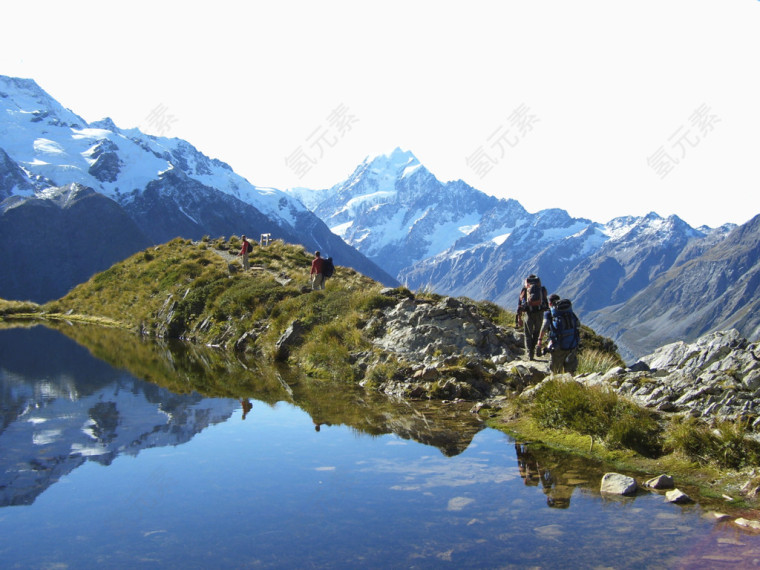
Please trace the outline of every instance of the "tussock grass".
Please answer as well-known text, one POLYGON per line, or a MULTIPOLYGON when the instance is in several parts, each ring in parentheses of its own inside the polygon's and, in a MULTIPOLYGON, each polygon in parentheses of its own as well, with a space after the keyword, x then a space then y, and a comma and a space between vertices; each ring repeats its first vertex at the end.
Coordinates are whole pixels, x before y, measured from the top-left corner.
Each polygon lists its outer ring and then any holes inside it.
POLYGON ((544 383, 537 391, 529 413, 541 427, 556 429, 567 429, 596 438, 612 449, 621 448, 631 449, 647 457, 656 457, 663 451, 659 436, 660 427, 654 413, 618 396, 614 391, 599 387, 586 387, 577 382, 554 379, 544 383))
POLYGON ((596 373, 604 374, 612 368, 621 365, 621 359, 617 354, 597 349, 585 349, 580 351, 578 358, 578 365, 577 374, 596 373))
POLYGON ((675 417, 667 427, 664 440, 665 449, 669 452, 677 454, 703 465, 712 463, 721 468, 738 469, 760 465, 760 442, 747 437, 749 433, 744 422, 720 421, 712 428, 705 421, 692 417, 675 417))
POLYGON ((375 388, 384 382, 391 380, 399 374, 402 368, 401 363, 394 357, 389 357, 384 361, 375 363, 367 372, 365 379, 365 386, 369 388, 375 388))
POLYGON ((168 243, 140 252, 102 272, 95 275, 88 281, 77 286, 62 299, 44 305, 47 312, 72 312, 84 315, 95 315, 121 322, 136 329, 142 322, 151 320, 159 311, 169 295, 181 299, 198 286, 206 285, 214 281, 227 278, 228 274, 224 260, 212 251, 194 245, 188 240, 178 238, 168 243))
POLYGON ((590 436, 604 442, 609 449, 628 449, 648 458, 676 457, 705 466, 736 470, 760 465, 760 442, 749 437, 750 432, 744 422, 722 421, 710 425, 701 419, 681 416, 660 417, 654 412, 618 396, 614 391, 600 387, 587 387, 573 380, 553 379, 539 386, 532 403, 526 409, 528 415, 542 428, 566 430, 590 436))
POLYGON ((516 320, 516 314, 503 308, 496 304, 490 301, 478 301, 475 305, 476 309, 481 316, 500 326, 507 328, 514 327, 516 320))

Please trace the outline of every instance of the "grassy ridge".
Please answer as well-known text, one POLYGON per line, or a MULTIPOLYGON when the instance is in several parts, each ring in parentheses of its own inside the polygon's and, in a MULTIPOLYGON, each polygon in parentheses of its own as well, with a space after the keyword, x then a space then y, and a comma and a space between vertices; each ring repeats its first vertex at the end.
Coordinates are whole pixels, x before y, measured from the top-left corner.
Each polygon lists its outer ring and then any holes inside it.
MULTIPOLYGON (((239 339, 246 338, 244 350, 269 358, 273 356, 278 339, 294 321, 299 321, 307 333, 290 358, 311 375, 351 381, 358 379, 351 363, 353 352, 373 350, 369 340, 360 329, 373 312, 396 301, 381 294, 382 285, 348 268, 339 266, 323 291, 310 291, 309 284, 311 256, 301 247, 276 241, 265 247, 255 247, 251 259, 252 269, 244 274, 235 255, 241 245, 237 237, 196 243, 180 238, 134 255, 76 287, 64 297, 37 309, 50 319, 63 314, 70 319, 108 319, 118 326, 153 336, 183 339, 240 350, 239 339)), ((8 303, 6 316, 35 312, 33 304, 26 303, 15 305, 8 303)))

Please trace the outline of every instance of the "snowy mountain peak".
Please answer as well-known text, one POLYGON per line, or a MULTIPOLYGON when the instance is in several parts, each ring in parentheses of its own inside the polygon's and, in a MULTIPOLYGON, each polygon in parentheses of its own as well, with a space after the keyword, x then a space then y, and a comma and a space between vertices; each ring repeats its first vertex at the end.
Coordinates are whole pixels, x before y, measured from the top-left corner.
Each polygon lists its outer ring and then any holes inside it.
POLYGON ((368 165, 370 172, 380 174, 393 174, 399 178, 403 178, 415 170, 421 165, 419 161, 412 152, 403 150, 398 147, 390 153, 378 156, 371 160, 367 159, 365 161, 368 165))
POLYGON ((121 134, 121 131, 116 125, 110 117, 106 117, 106 118, 90 123, 90 127, 95 128, 102 129, 121 134))
POLYGON ((326 194, 325 198, 338 194, 344 197, 351 196, 364 196, 373 195, 373 199, 386 199, 397 194, 399 181, 412 179, 414 174, 432 176, 411 152, 396 148, 392 153, 377 156, 373 158, 368 157, 359 165, 348 179, 330 189, 326 194))
POLYGON ((86 121, 71 111, 65 108, 40 87, 31 79, 17 78, 0 75, 0 109, 4 108, 5 114, 35 122, 43 122, 55 124, 65 124, 77 127, 86 124, 86 121))

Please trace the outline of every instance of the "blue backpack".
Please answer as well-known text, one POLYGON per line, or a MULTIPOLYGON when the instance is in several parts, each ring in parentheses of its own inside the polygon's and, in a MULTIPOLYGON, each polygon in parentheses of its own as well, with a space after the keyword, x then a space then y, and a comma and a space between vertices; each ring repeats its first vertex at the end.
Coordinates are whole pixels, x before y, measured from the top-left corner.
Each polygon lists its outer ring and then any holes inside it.
POLYGON ((551 308, 551 329, 550 338, 557 347, 563 350, 570 350, 578 348, 580 341, 580 325, 579 320, 572 310, 572 305, 570 300, 564 299, 558 302, 556 306, 551 308))

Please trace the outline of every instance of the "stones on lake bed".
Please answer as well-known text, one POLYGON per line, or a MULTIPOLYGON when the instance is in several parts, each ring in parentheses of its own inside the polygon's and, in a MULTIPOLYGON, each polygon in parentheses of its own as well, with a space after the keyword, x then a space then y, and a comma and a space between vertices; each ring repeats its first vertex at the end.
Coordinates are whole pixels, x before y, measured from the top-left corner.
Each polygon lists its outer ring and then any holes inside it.
MULTIPOLYGON (((618 473, 611 472, 605 474, 602 479, 600 491, 602 495, 615 496, 630 496, 636 494, 638 487, 634 478, 618 473)), ((674 504, 684 505, 694 503, 693 499, 682 491, 674 487, 673 477, 669 475, 661 475, 647 481, 643 487, 655 490, 670 488, 665 494, 665 501, 674 504)), ((717 522, 722 522, 730 520, 734 524, 745 529, 760 532, 760 521, 748 519, 741 517, 734 519, 729 515, 716 512, 709 512, 703 516, 713 519, 717 522)))
POLYGON ((680 504, 684 504, 694 502, 689 496, 678 489, 674 489, 666 492, 666 501, 671 503, 680 504))
POLYGON ((654 489, 674 489, 674 481, 672 476, 668 475, 661 475, 647 481, 643 486, 654 489))
MULTIPOLYGON (((628 496, 636 493, 638 486, 635 479, 629 476, 611 472, 604 475, 601 482, 600 492, 603 494, 628 496)), ((691 498, 681 491, 675 488, 674 481, 672 476, 663 474, 657 477, 650 479, 644 483, 643 487, 656 490, 670 489, 665 493, 667 502, 678 503, 685 503, 692 502, 691 498)))
POLYGON ((731 519, 730 515, 723 513, 713 511, 713 512, 706 513, 704 516, 707 518, 713 519, 719 522, 725 521, 731 519))
POLYGON ((623 495, 625 496, 634 494, 638 488, 636 481, 631 477, 616 473, 606 473, 602 479, 600 491, 602 494, 619 495, 623 495))
POLYGON ((760 521, 747 519, 740 517, 732 521, 737 525, 744 528, 748 528, 753 530, 760 531, 760 521))

